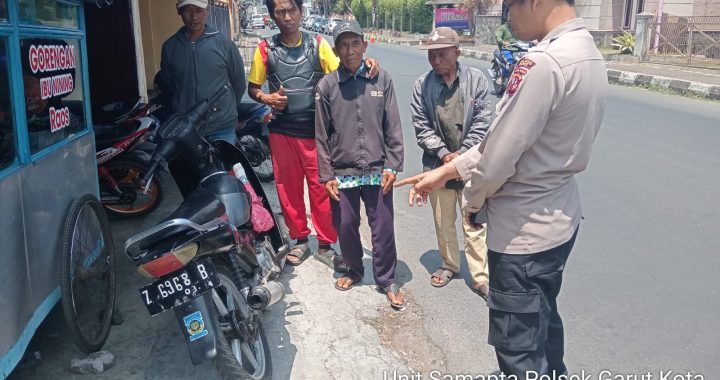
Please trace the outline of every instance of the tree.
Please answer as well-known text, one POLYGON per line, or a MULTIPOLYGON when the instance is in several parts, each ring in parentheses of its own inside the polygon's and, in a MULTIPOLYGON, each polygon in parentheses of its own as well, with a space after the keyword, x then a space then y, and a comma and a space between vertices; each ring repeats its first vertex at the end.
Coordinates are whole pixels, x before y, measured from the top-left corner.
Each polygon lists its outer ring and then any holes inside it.
MULTIPOLYGON (((465 0, 464 6, 467 8, 470 16, 469 22, 470 26, 470 35, 473 36, 475 35, 475 24, 476 20, 475 15, 481 15, 486 14, 492 8, 502 2, 504 10, 505 6, 505 1, 501 0, 465 0)), ((503 11, 503 16, 505 13, 503 11)))
POLYGON ((364 28, 370 27, 367 22, 368 18, 368 13, 367 9, 366 0, 352 0, 351 7, 352 12, 359 24, 364 28))

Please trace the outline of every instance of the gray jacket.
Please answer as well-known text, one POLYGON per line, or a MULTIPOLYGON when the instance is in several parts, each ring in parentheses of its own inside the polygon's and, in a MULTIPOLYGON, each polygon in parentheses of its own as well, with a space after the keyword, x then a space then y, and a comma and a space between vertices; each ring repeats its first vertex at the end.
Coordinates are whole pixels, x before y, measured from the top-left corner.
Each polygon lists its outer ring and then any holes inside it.
MULTIPOLYGON (((442 156, 451 153, 446 147, 443 134, 438 122, 435 111, 436 103, 443 85, 443 79, 430 70, 415 81, 411 103, 411 116, 417 139, 418 144, 424 151, 422 159, 424 172, 442 166, 442 156)), ((459 87, 462 101, 465 111, 462 134, 462 146, 459 153, 463 153, 482 141, 492 120, 492 114, 488 107, 486 99, 488 91, 488 83, 483 73, 478 69, 464 66, 458 62, 459 87)))
POLYGON ((387 168, 397 171, 403 171, 403 155, 402 126, 398 109, 392 80, 387 72, 381 69, 378 76, 370 78, 367 71, 363 69, 360 74, 354 75, 341 66, 338 70, 323 77, 317 86, 315 125, 317 148, 319 180, 322 183, 332 180, 339 175, 362 175, 378 173, 387 168))
POLYGON ((171 94, 172 108, 178 112, 186 112, 200 100, 208 98, 229 81, 232 86, 233 91, 222 98, 217 105, 219 109, 211 115, 207 125, 200 131, 204 135, 220 130, 236 127, 238 118, 237 107, 241 100, 246 88, 243 60, 236 45, 228 38, 211 26, 206 25, 204 35, 193 43, 188 38, 183 27, 163 44, 161 58, 162 82, 171 88, 161 90, 171 94))

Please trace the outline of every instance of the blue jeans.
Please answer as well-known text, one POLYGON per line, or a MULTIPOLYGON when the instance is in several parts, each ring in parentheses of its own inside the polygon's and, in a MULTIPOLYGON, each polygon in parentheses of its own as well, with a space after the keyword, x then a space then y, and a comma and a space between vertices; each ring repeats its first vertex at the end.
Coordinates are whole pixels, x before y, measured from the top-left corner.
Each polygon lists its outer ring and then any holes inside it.
MULTIPOLYGON (((508 62, 511 66, 515 63, 513 55, 513 52, 508 50, 502 50, 501 52, 503 57, 507 63, 508 62)), ((503 78, 507 78, 511 74, 504 66, 502 69, 503 78)))
POLYGON ((218 141, 220 140, 225 141, 233 145, 235 145, 237 137, 236 136, 235 128, 234 128, 216 130, 206 135, 205 138, 209 141, 218 141))

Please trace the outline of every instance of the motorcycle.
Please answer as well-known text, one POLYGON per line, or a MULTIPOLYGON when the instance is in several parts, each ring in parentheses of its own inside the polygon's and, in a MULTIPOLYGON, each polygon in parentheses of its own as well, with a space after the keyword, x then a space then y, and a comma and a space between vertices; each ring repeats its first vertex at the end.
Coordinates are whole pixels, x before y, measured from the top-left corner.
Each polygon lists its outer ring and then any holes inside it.
POLYGON ((236 128, 237 146, 243 153, 249 161, 260 181, 265 182, 270 182, 274 180, 274 172, 271 153, 269 145, 269 133, 267 125, 272 118, 272 108, 258 103, 242 102, 238 108, 238 123, 236 128))
POLYGON ((132 102, 114 102, 97 109, 93 113, 97 161, 101 203, 110 214, 126 217, 133 217, 147 214, 158 207, 164 197, 161 183, 157 177, 145 187, 140 182, 148 169, 147 159, 138 147, 143 146, 147 150, 146 141, 158 124, 157 119, 148 114, 153 103, 147 104, 139 100, 132 102))
POLYGON ((496 96, 502 96, 507 88, 508 81, 514 69, 515 65, 527 52, 531 46, 531 44, 523 41, 517 41, 509 45, 515 49, 515 51, 505 49, 497 50, 493 53, 492 65, 488 70, 489 76, 493 83, 496 96))
POLYGON ((262 310, 284 298, 284 287, 277 282, 289 251, 286 238, 278 224, 282 219, 272 214, 273 224, 266 232, 256 232, 251 213, 251 195, 241 179, 245 179, 261 199, 266 210, 271 210, 260 183, 249 162, 236 147, 223 141, 209 143, 200 136, 198 128, 213 110, 215 103, 231 89, 229 82, 209 99, 199 102, 185 114, 171 116, 157 131, 155 138, 157 144, 143 181, 150 182, 159 167, 169 160, 180 158, 189 164, 178 174, 197 178, 195 189, 187 195, 180 206, 165 221, 128 239, 125 245, 126 254, 137 266, 140 274, 155 281, 140 289, 140 296, 149 313, 154 315, 173 309, 188 347, 192 363, 196 365, 212 359, 224 379, 238 378, 269 379, 272 371, 269 348, 261 320, 262 310))

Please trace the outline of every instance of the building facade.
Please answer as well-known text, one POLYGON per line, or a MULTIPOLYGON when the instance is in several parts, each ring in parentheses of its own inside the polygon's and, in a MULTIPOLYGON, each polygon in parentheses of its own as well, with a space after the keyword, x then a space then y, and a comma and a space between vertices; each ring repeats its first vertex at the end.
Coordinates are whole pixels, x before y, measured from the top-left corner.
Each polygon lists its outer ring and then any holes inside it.
POLYGON ((577 0, 576 7, 579 16, 583 17, 591 31, 614 32, 625 30, 634 30, 636 15, 643 12, 649 12, 657 14, 659 7, 663 13, 680 17, 720 16, 720 1, 716 0, 577 0))

